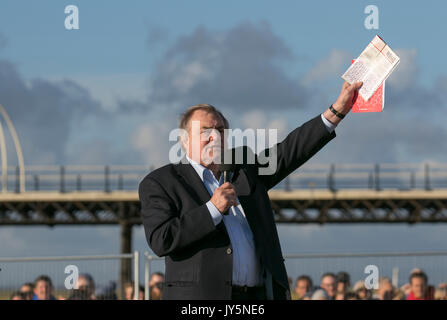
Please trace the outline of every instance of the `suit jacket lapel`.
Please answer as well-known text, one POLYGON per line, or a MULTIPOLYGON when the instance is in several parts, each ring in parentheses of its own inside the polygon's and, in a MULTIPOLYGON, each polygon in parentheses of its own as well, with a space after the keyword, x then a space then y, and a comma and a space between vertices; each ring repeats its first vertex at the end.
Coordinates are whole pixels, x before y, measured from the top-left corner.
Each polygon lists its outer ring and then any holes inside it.
POLYGON ((186 188, 190 190, 191 194, 194 194, 201 203, 205 203, 209 201, 211 197, 203 182, 195 170, 189 162, 185 158, 186 162, 181 162, 175 166, 176 169, 179 175, 182 179, 186 188))

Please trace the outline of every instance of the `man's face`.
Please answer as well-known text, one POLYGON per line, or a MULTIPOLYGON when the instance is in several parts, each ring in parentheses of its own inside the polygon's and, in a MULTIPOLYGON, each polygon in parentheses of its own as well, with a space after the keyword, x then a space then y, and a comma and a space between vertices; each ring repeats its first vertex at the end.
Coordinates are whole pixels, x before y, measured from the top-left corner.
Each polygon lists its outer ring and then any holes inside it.
POLYGON ((334 297, 335 296, 336 288, 336 282, 334 277, 330 276, 325 276, 321 281, 320 287, 321 286, 327 292, 330 297, 334 297))
POLYGON ((423 298, 425 295, 426 288, 426 284, 423 278, 417 277, 411 279, 411 289, 413 293, 416 298, 423 298))
POLYGON ((298 298, 302 298, 306 293, 310 291, 309 284, 307 280, 299 280, 296 285, 295 292, 297 293, 298 297, 298 298))
POLYGON ((188 157, 206 167, 213 162, 220 158, 221 153, 224 147, 224 129, 225 129, 223 120, 217 115, 201 110, 196 110, 190 118, 189 126, 187 152, 188 150, 188 157))
POLYGON ((50 300, 51 288, 48 282, 46 281, 41 280, 36 283, 34 290, 34 292, 39 300, 50 300))

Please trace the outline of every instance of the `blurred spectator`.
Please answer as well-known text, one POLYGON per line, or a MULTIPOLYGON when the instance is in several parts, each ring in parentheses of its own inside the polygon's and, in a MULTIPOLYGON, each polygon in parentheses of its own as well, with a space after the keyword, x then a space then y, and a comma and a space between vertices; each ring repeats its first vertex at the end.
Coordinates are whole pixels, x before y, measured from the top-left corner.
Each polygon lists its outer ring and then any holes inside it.
POLYGON ((351 284, 350 283, 350 277, 348 273, 343 271, 341 271, 337 274, 336 279, 336 286, 337 284, 336 290, 337 292, 344 293, 348 292, 350 289, 351 284))
POLYGON ((144 300, 145 289, 144 286, 140 285, 139 288, 139 296, 138 300, 144 300))
POLYGON ((78 296, 81 296, 81 294, 86 297, 88 297, 84 300, 94 300, 95 298, 94 293, 95 295, 95 283, 93 278, 90 274, 84 273, 86 274, 79 274, 77 282, 75 288, 77 287, 78 290, 80 290, 78 296))
POLYGON ((51 278, 45 275, 40 275, 42 276, 37 277, 34 283, 34 288, 33 290, 34 294, 32 299, 35 300, 55 300, 55 298, 52 294, 53 288, 51 278))
POLYGON ((133 282, 126 282, 124 285, 124 299, 127 300, 133 300, 134 296, 134 286, 133 282))
POLYGON ((344 300, 360 300, 358 295, 354 292, 350 292, 352 291, 348 292, 347 292, 344 297, 344 300))
MULTIPOLYGON (((124 284, 125 300, 135 300, 134 297, 134 282, 128 282, 124 284)), ((144 287, 140 285, 139 287, 138 300, 144 300, 144 287)))
POLYGON ((329 272, 322 275, 321 280, 320 287, 326 291, 328 295, 330 300, 331 300, 335 299, 336 289, 336 276, 332 273, 329 273, 329 272))
POLYGON ((107 285, 103 286, 98 286, 98 287, 95 292, 95 296, 97 300, 118 300, 116 293, 116 282, 112 281, 108 281, 110 282, 107 285))
MULTIPOLYGON (((326 290, 322 289, 317 289, 312 295, 311 300, 329 300, 331 299, 327 293, 326 290)), ((334 284, 335 286, 335 283, 334 284)))
POLYGON ((373 299, 382 300, 392 300, 393 298, 394 289, 393 287, 390 279, 386 277, 380 277, 379 280, 379 288, 378 288, 373 296, 373 299))
POLYGON ((150 287, 150 299, 153 300, 161 300, 162 298, 163 286, 163 282, 156 282, 155 284, 150 287))
POLYGON ((306 275, 302 275, 297 278, 294 290, 292 292, 292 299, 295 300, 302 300, 308 292, 309 293, 312 289, 313 285, 312 281, 310 277, 306 275))
POLYGON ((149 282, 149 287, 150 287, 157 283, 163 283, 164 281, 164 274, 161 272, 156 272, 152 274, 151 275, 149 282))
POLYGON ((441 283, 436 289, 436 290, 434 294, 434 299, 437 300, 447 300, 447 284, 445 283, 441 283))
POLYGON ((363 280, 358 280, 360 281, 357 281, 353 288, 353 291, 357 296, 359 300, 370 300, 372 296, 371 290, 366 289, 366 288, 365 284, 363 280))
POLYGON ((401 290, 397 288, 395 288, 394 291, 393 298, 391 299, 396 300, 405 300, 406 298, 406 297, 405 293, 401 290))
POLYGON ((335 300, 345 300, 345 292, 341 291, 342 292, 336 292, 335 296, 335 300))
POLYGON ((411 287, 409 283, 405 283, 407 284, 402 285, 400 289, 400 292, 401 290, 404 294, 406 298, 410 293, 411 291, 411 287))
POLYGON ((92 296, 87 290, 83 289, 73 289, 70 296, 69 296, 67 300, 93 300, 92 297, 92 296))
POLYGON ((24 300, 31 300, 33 299, 34 291, 33 293, 34 288, 34 284, 32 283, 26 283, 21 286, 20 291, 23 294, 24 300))
POLYGON ((426 274, 422 271, 411 272, 410 279, 409 278, 411 290, 408 296, 407 295, 407 300, 432 300, 434 292, 430 292, 428 285, 428 279, 426 274))
POLYGON ((25 300, 25 295, 19 291, 16 291, 12 293, 10 297, 10 300, 25 300))

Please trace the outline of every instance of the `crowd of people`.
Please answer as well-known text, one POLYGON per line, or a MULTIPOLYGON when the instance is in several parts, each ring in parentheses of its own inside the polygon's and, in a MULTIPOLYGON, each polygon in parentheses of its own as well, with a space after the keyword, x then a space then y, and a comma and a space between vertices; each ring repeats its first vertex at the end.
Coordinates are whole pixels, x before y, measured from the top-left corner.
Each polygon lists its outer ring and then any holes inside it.
POLYGON ((447 282, 440 283, 437 287, 429 284, 428 278, 425 272, 420 269, 414 269, 411 272, 407 283, 398 288, 393 285, 391 280, 385 276, 378 279, 378 288, 374 289, 369 282, 367 285, 364 280, 359 280, 351 287, 350 275, 346 272, 341 271, 336 274, 328 272, 322 275, 319 284, 314 286, 312 279, 306 275, 302 275, 298 277, 293 286, 292 279, 288 278, 291 286, 291 296, 293 300, 447 300, 447 282))
MULTIPOLYGON (((53 283, 50 277, 46 275, 40 275, 32 282, 24 283, 19 290, 12 293, 10 297, 11 300, 120 300, 117 291, 117 285, 115 281, 110 281, 107 285, 96 286, 93 277, 89 274, 85 273, 79 275, 76 283, 74 289, 66 290, 67 296, 60 295, 56 297, 54 294, 54 288, 53 283)), ((163 272, 157 272, 152 274, 148 283, 150 299, 155 300, 160 300, 162 296, 164 277, 163 272)), ((123 288, 124 294, 121 300, 135 300, 135 286, 133 282, 126 282, 123 288)), ((138 300, 144 300, 144 286, 139 285, 138 300)))
MULTIPOLYGON (((399 288, 393 286, 392 281, 386 277, 379 278, 378 289, 368 289, 363 280, 359 280, 352 287, 349 273, 341 271, 336 274, 328 272, 322 275, 319 285, 314 285, 312 278, 306 275, 302 275, 297 278, 295 283, 289 278, 292 300, 447 300, 447 282, 440 283, 437 287, 431 285, 425 272, 420 269, 414 269, 410 274, 408 282, 399 288)), ((96 287, 93 277, 89 274, 79 274, 76 289, 72 289, 67 297, 61 296, 55 297, 53 284, 51 278, 45 275, 38 276, 34 282, 24 283, 18 291, 12 293, 10 300, 118 300, 116 281, 111 281, 106 285, 96 287)), ((149 282, 149 292, 151 300, 162 300, 164 273, 156 272, 151 275, 149 282)), ((126 282, 124 286, 124 293, 123 300, 134 300, 135 287, 133 282, 126 282)), ((144 300, 144 286, 140 286, 138 300, 144 300)))

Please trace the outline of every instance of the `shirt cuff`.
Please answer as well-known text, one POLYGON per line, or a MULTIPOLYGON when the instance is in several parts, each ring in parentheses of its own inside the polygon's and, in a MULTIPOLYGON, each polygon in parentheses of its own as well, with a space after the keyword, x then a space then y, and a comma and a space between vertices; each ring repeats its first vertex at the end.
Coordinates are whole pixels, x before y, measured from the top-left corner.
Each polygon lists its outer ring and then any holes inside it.
POLYGON ((209 200, 206 204, 207 207, 213 220, 215 226, 221 222, 222 220, 222 215, 212 202, 209 200))
POLYGON ((337 125, 332 124, 332 123, 323 116, 323 114, 321 114, 321 116, 322 120, 330 134, 334 129, 335 129, 337 125))

